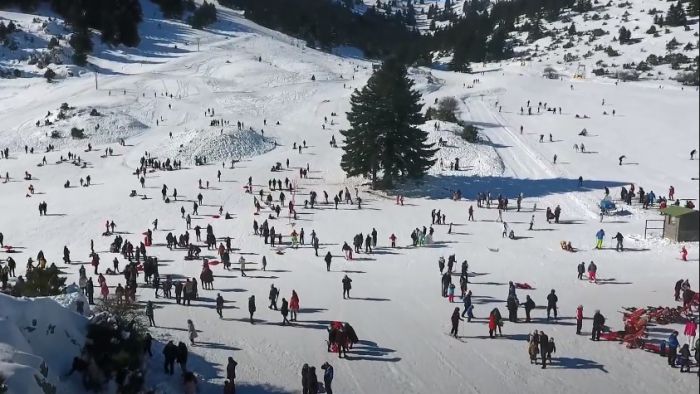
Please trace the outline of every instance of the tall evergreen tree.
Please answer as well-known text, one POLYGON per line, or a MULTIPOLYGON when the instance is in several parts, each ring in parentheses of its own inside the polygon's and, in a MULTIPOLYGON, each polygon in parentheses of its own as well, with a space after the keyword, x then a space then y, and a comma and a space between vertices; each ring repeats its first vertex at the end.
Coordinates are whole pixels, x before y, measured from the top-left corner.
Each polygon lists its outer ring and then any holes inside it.
POLYGON ((421 178, 435 162, 433 145, 427 143, 427 133, 415 126, 424 122, 421 112, 420 93, 413 89, 414 83, 407 75, 407 69, 399 62, 391 59, 384 62, 381 68, 375 72, 361 91, 356 91, 351 98, 351 111, 347 114, 351 128, 340 133, 346 138, 341 166, 349 176, 362 175, 371 179, 374 188, 378 184, 378 173, 382 171, 382 185, 390 188, 399 178, 421 178))

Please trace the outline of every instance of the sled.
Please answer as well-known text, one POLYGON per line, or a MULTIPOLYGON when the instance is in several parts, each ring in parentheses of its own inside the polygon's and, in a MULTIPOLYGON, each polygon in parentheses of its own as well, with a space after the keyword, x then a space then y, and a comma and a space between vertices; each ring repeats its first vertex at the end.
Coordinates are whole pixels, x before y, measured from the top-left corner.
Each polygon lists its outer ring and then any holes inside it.
POLYGON ((221 263, 221 261, 217 260, 208 260, 208 265, 217 265, 221 263))
POLYGON ((17 253, 17 252, 13 247, 9 245, 5 245, 4 248, 6 253, 17 253))
POLYGON ((220 218, 220 215, 212 215, 211 217, 216 219, 220 218))
POLYGON ((534 287, 533 287, 527 283, 521 283, 515 282, 514 285, 516 289, 530 290, 534 290, 534 287))
POLYGON ((601 211, 604 215, 611 215, 616 212, 617 208, 616 204, 614 203, 610 197, 605 197, 607 198, 602 199, 599 204, 599 207, 601 211))

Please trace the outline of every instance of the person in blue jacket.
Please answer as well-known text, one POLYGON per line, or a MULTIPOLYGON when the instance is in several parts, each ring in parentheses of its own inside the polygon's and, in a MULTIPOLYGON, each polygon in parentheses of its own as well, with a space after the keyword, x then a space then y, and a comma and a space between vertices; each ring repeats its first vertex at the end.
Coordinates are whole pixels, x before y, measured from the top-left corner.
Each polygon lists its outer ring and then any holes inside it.
POLYGON ((596 234, 596 238, 597 240, 596 245, 596 249, 602 249, 603 245, 603 240, 605 236, 605 233, 603 229, 600 229, 596 234))
POLYGON ((677 351, 679 344, 677 337, 678 335, 678 331, 673 331, 670 335, 667 341, 667 347, 668 365, 675 369, 675 363, 677 355, 677 351))
POLYGON ((324 375, 323 375, 325 390, 327 394, 333 394, 332 387, 332 382, 334 375, 334 371, 332 366, 327 362, 325 362, 321 367, 324 371, 324 375))

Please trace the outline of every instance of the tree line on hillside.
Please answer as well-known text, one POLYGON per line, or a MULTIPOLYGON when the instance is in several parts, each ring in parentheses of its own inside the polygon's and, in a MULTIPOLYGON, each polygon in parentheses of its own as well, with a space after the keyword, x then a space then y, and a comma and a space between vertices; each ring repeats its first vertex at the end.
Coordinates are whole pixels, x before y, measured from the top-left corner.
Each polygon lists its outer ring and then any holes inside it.
POLYGON ((238 8, 244 10, 246 18, 264 26, 289 34, 305 41, 310 46, 327 50, 339 45, 349 45, 362 49, 367 56, 383 58, 391 54, 415 61, 417 55, 414 46, 419 46, 423 38, 415 31, 407 27, 403 18, 398 18, 393 15, 387 16, 371 7, 363 14, 355 13, 343 3, 330 1, 308 0, 219 0, 220 5, 238 8))

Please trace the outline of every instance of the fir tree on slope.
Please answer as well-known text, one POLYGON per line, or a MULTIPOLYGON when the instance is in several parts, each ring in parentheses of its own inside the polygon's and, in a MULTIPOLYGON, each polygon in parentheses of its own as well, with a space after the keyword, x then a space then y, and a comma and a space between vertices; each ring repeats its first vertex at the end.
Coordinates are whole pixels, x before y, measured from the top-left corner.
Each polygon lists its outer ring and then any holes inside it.
POLYGON ((420 94, 413 89, 414 82, 407 77, 407 69, 396 60, 387 60, 378 71, 374 73, 362 90, 354 92, 351 98, 351 111, 347 114, 350 128, 340 132, 345 138, 344 152, 341 162, 341 166, 348 176, 363 176, 371 178, 373 187, 378 186, 378 173, 382 173, 382 186, 391 187, 396 180, 403 178, 420 179, 435 162, 433 158, 436 151, 427 141, 427 133, 415 127, 424 121, 421 113, 420 94))

